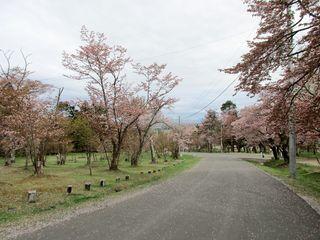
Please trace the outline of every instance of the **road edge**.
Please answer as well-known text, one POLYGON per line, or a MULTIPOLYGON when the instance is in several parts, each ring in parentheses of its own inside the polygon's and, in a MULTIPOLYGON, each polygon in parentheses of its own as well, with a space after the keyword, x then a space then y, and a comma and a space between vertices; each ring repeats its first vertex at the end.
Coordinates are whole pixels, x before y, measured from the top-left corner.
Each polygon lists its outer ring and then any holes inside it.
POLYGON ((20 236, 38 231, 44 228, 58 224, 86 214, 88 214, 107 208, 112 207, 117 204, 143 194, 164 183, 172 180, 176 177, 187 173, 199 164, 201 158, 198 158, 196 162, 189 167, 188 167, 163 178, 143 184, 116 194, 108 195, 102 198, 92 201, 90 201, 54 212, 44 213, 40 215, 31 216, 33 221, 29 221, 25 219, 20 222, 14 222, 4 226, 0 227, 0 239, 6 240, 10 240, 15 239, 20 236))
POLYGON ((278 181, 279 182, 294 193, 296 195, 309 205, 320 217, 320 204, 310 196, 307 196, 300 193, 296 190, 292 186, 288 184, 283 180, 282 179, 271 174, 258 167, 254 164, 251 163, 251 166, 252 165, 257 169, 268 176, 278 181))

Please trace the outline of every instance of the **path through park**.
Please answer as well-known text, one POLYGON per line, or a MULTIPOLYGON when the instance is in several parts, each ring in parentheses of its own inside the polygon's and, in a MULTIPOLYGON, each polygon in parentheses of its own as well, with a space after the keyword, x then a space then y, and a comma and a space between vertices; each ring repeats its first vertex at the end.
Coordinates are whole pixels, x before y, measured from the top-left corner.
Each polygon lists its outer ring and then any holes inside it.
POLYGON ((142 240, 146 239, 199 240, 215 239, 219 240, 278 239, 304 239, 320 240, 320 216, 300 198, 279 182, 259 170, 249 163, 240 160, 236 155, 208 154, 197 154, 203 158, 195 167, 173 178, 155 185, 132 198, 98 211, 76 217, 66 222, 47 227, 39 231, 19 237, 22 239, 47 239, 98 240, 102 239, 115 240, 142 240))

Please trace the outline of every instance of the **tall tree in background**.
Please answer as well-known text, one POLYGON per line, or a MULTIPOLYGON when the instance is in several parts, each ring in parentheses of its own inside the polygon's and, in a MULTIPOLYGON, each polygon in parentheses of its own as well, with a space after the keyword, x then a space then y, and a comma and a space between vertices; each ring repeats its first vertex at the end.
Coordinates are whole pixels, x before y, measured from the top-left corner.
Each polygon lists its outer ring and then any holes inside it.
POLYGON ((226 112, 236 109, 236 104, 231 101, 232 100, 227 100, 226 102, 222 104, 221 109, 220 107, 221 112, 226 112))
POLYGON ((208 110, 203 121, 199 124, 198 129, 198 134, 199 132, 201 138, 206 142, 208 152, 212 152, 213 148, 213 145, 219 143, 220 138, 221 124, 218 118, 218 116, 216 112, 210 109, 211 110, 208 110))
POLYGON ((221 122, 221 141, 222 149, 225 151, 226 146, 230 146, 231 151, 234 152, 234 147, 236 143, 234 130, 233 129, 232 123, 237 120, 238 116, 238 111, 237 113, 236 104, 229 100, 222 104, 221 108, 221 116, 220 114, 221 122))

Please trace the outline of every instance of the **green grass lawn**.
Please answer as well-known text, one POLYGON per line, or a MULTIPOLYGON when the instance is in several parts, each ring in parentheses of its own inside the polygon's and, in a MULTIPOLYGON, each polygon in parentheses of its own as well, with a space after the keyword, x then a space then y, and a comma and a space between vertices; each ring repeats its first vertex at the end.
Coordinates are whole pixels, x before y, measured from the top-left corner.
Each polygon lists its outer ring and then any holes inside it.
POLYGON ((115 193, 115 189, 125 190, 153 182, 159 179, 163 179, 192 166, 199 160, 189 155, 182 156, 180 160, 176 161, 169 159, 167 163, 160 159, 157 164, 151 164, 149 155, 143 155, 139 166, 134 168, 130 166, 130 162, 121 161, 119 168, 121 170, 115 172, 107 170, 107 164, 106 160, 99 160, 92 162, 93 176, 89 176, 89 169, 86 165, 86 161, 85 154, 79 153, 69 155, 66 164, 61 166, 56 164, 56 156, 47 156, 47 163, 45 169, 45 175, 41 177, 34 176, 32 166, 27 170, 24 169, 24 158, 17 158, 16 163, 9 167, 3 167, 3 159, 0 159, 0 224, 11 222, 29 216, 44 212, 54 211, 75 205, 89 200, 96 199, 115 193), (37 190, 37 203, 27 203, 27 190, 37 190), (92 182, 91 191, 84 190, 84 182, 92 182), (69 184, 73 186, 72 194, 68 195, 65 190, 69 184), (100 179, 106 179, 106 187, 99 187, 100 179), (148 174, 149 170, 157 170, 157 173, 148 174), (130 175, 130 181, 125 180, 126 175, 130 175), (122 178, 120 182, 115 182, 118 177, 122 178), (76 162, 73 160, 76 156, 76 162), (144 174, 140 174, 143 170, 144 174))
POLYGON ((320 152, 317 152, 315 155, 313 152, 301 151, 298 156, 298 157, 305 158, 310 158, 314 159, 313 158, 315 159, 316 157, 320 158, 320 152))
POLYGON ((279 160, 273 160, 267 162, 262 165, 256 162, 250 161, 251 162, 261 169, 281 179, 286 183, 291 186, 297 191, 307 196, 311 196, 320 204, 320 167, 316 166, 313 166, 305 164, 297 163, 297 175, 296 179, 290 178, 288 166, 283 165, 283 161, 279 160))

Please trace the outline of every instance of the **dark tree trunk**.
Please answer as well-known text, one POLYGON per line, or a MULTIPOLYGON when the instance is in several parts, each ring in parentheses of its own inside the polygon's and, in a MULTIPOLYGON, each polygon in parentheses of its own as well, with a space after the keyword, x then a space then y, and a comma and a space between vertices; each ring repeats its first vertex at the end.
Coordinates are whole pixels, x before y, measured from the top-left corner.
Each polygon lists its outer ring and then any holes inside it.
POLYGON ((231 148, 231 152, 234 152, 235 151, 234 144, 234 140, 231 140, 231 145, 230 143, 231 148))
POLYGON ((252 149, 253 153, 257 153, 257 151, 256 146, 253 146, 252 149))
POLYGON ((120 149, 118 145, 114 143, 113 144, 112 158, 110 163, 109 170, 116 171, 114 170, 118 170, 118 165, 120 154, 120 149))
POLYGON ((236 146, 238 152, 241 152, 241 146, 242 145, 238 144, 236 146))
POLYGON ((11 166, 12 164, 11 159, 11 155, 10 157, 9 153, 5 153, 5 161, 4 165, 7 166, 11 166))
POLYGON ((44 164, 43 166, 44 161, 44 157, 43 154, 39 153, 38 155, 37 153, 36 160, 34 162, 34 166, 35 174, 38 176, 42 176, 44 173, 44 168, 43 170, 44 164))
POLYGON ((131 166, 133 167, 137 167, 138 165, 138 158, 136 154, 133 154, 131 157, 131 166))
POLYGON ((134 152, 131 157, 131 165, 132 167, 136 167, 138 166, 138 162, 140 158, 144 144, 144 141, 139 141, 139 146, 137 150, 137 151, 134 152))
POLYGON ((289 155, 288 151, 289 145, 288 147, 289 141, 288 135, 287 137, 284 132, 279 134, 280 140, 280 146, 282 154, 282 158, 283 157, 285 163, 289 163, 289 155))
POLYGON ((114 171, 118 170, 118 164, 116 163, 117 162, 112 159, 109 169, 110 170, 114 171))
POLYGON ((278 154, 278 150, 277 150, 276 146, 271 146, 271 149, 275 160, 278 160, 279 158, 278 154))
POLYGON ((173 160, 174 159, 179 159, 180 152, 179 151, 179 146, 177 145, 178 146, 174 146, 172 153, 173 160))
POLYGON ((25 170, 29 169, 28 168, 29 162, 31 158, 31 156, 29 148, 27 147, 25 150, 25 170))
POLYGON ((138 165, 139 159, 141 155, 142 151, 143 150, 139 148, 139 149, 138 151, 133 153, 131 157, 131 166, 133 167, 137 167, 138 165))
POLYGON ((282 151, 282 155, 283 155, 284 162, 288 164, 289 162, 289 156, 288 151, 285 147, 282 151))
POLYGON ((266 153, 266 148, 264 144, 260 143, 259 142, 259 146, 260 152, 266 153))

